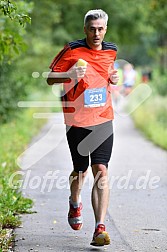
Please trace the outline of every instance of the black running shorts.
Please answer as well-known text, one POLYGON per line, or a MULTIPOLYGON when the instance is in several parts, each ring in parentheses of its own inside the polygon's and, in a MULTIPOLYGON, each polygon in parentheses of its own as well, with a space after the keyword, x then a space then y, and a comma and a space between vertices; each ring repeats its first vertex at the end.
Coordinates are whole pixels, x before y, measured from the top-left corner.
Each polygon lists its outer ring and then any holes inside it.
POLYGON ((113 128, 112 121, 110 121, 99 125, 87 127, 86 128, 70 126, 66 126, 66 131, 67 139, 71 154, 74 168, 74 171, 78 173, 82 171, 82 173, 86 171, 89 165, 89 157, 91 162, 91 166, 95 164, 102 164, 108 167, 108 163, 110 159, 112 151, 113 141, 113 128))

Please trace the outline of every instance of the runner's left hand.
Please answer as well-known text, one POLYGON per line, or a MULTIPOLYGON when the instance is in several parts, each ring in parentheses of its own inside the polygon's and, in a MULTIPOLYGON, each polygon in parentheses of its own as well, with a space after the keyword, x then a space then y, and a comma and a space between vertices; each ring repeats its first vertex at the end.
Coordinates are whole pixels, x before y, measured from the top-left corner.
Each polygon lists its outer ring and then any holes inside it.
POLYGON ((119 79, 118 71, 117 70, 113 70, 110 74, 110 77, 109 77, 112 84, 116 85, 118 83, 119 79))

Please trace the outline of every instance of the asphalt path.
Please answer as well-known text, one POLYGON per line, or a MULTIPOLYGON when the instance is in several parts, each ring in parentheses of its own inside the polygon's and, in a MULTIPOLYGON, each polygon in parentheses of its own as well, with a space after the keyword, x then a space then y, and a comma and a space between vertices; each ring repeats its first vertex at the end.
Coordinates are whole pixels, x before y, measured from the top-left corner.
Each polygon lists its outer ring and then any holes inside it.
POLYGON ((33 199, 34 203, 33 210, 37 213, 22 215, 23 226, 15 230, 16 239, 14 252, 19 252, 32 251, 47 252, 51 251, 60 252, 97 251, 129 252, 133 251, 150 252, 158 251, 160 252, 167 251, 167 152, 159 148, 149 141, 136 129, 130 117, 116 115, 114 122, 114 133, 115 131, 113 152, 109 167, 110 201, 106 218, 106 226, 111 238, 111 245, 98 248, 92 247, 90 244, 94 230, 94 219, 90 200, 91 188, 93 180, 90 166, 89 172, 82 191, 83 211, 84 224, 82 230, 78 231, 73 231, 69 226, 67 221, 69 189, 68 182, 68 177, 72 168, 72 163, 65 135, 65 127, 63 124, 62 114, 57 114, 55 119, 50 120, 41 131, 39 135, 34 138, 30 145, 28 150, 24 153, 20 163, 24 177, 22 188, 24 195, 33 199))

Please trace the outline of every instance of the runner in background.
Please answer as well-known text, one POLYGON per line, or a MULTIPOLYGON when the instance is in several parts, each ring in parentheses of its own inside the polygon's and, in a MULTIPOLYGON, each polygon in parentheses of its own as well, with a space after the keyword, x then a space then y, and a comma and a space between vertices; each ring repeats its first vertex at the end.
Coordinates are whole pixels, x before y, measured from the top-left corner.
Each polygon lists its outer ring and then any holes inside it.
POLYGON ((128 63, 124 65, 123 72, 123 95, 127 96, 131 92, 134 85, 135 85, 136 79, 136 71, 134 69, 133 65, 129 63, 128 63))

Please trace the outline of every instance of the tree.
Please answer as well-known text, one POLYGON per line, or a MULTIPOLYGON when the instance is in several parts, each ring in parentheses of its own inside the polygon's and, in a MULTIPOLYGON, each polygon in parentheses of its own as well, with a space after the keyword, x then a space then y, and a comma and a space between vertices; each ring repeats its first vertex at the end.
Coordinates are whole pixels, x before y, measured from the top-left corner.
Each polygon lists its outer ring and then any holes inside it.
POLYGON ((25 48, 26 44, 24 39, 26 32, 25 28, 27 23, 30 23, 31 19, 28 14, 31 13, 33 5, 32 3, 27 3, 24 1, 19 0, 15 2, 11 0, 0 1, 0 63, 0 90, 1 88, 0 97, 0 105, 1 103, 0 111, 0 121, 3 122, 8 120, 11 115, 14 116, 17 106, 17 99, 21 99, 25 95, 26 89, 24 80, 25 76, 17 73, 16 66, 16 59, 19 55, 25 48))
POLYGON ((150 22, 154 28, 154 29, 157 34, 157 47, 158 47, 155 53, 154 54, 157 59, 159 58, 160 70, 162 74, 163 74, 167 73, 167 24, 166 20, 167 14, 167 5, 166 0, 150 0, 150 9, 148 18, 150 19, 150 22), (152 19, 152 15, 153 13, 153 17, 152 19))
POLYGON ((1 9, 0 16, 1 23, 0 38, 0 61, 1 63, 5 60, 9 61, 16 57, 17 54, 25 48, 25 42, 23 36, 24 34, 25 36, 25 28, 26 24, 31 22, 31 17, 27 14, 31 13, 33 5, 32 3, 27 3, 24 1, 19 0, 14 2, 13 0, 3 0, 5 1, 0 1, 0 11, 1 9))

